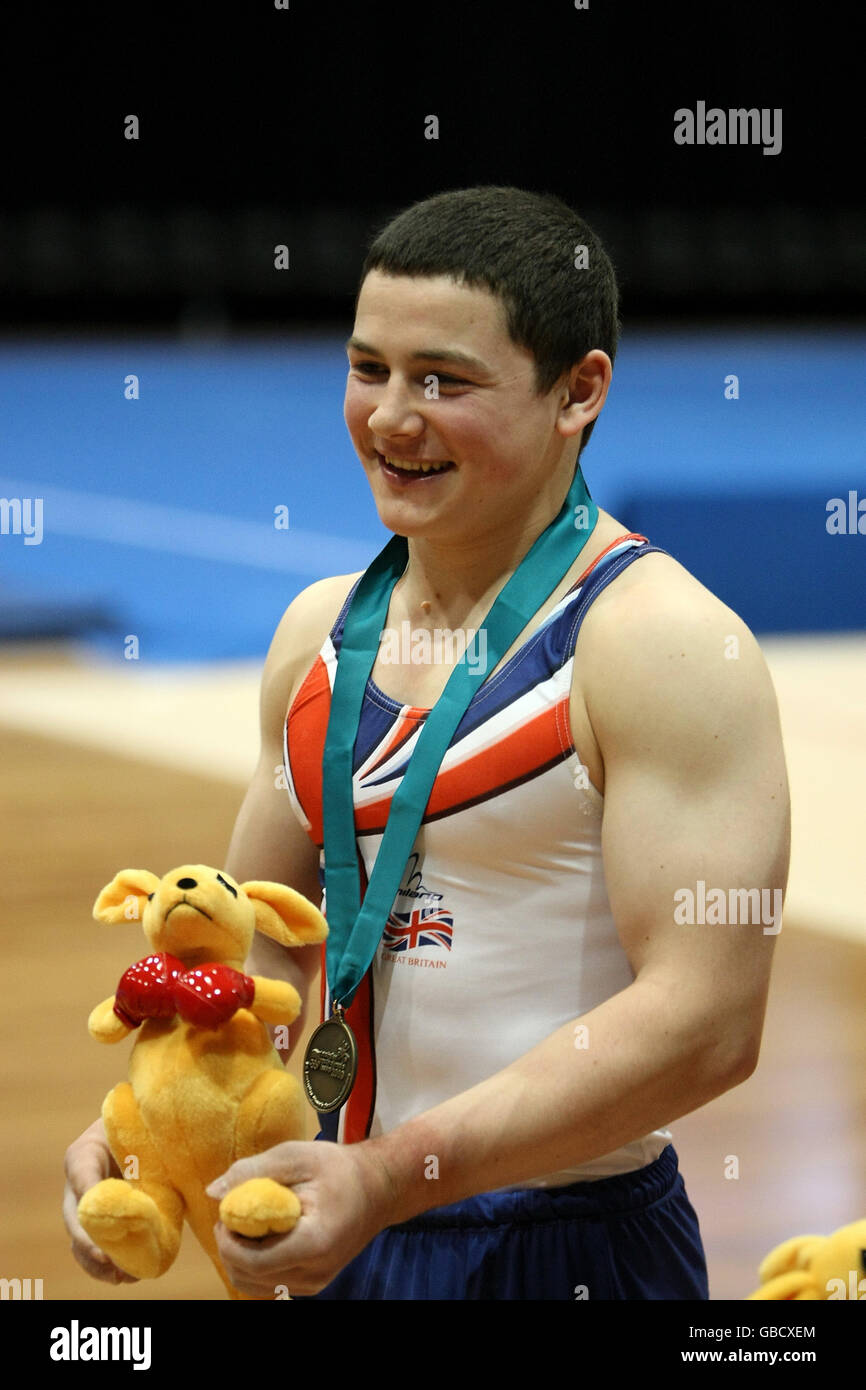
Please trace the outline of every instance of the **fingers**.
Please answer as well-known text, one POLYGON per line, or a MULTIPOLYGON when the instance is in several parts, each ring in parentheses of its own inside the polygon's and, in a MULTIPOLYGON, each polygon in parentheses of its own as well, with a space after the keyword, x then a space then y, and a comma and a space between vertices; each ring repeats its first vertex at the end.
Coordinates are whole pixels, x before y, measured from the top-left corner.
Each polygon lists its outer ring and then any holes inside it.
MULTIPOLYGON (((296 1180, 293 1188, 301 1199, 303 1211, 297 1225, 287 1232, 256 1239, 240 1235, 219 1222, 213 1228, 221 1259, 234 1286, 242 1292, 256 1297, 272 1299, 286 1295, 307 1296, 322 1290, 357 1251, 354 1246, 342 1255, 337 1251, 343 1240, 342 1232, 329 1221, 321 1219, 322 1192, 315 1192, 316 1184, 305 1190, 296 1180)), ((353 1220, 348 1222, 354 1231, 358 1224, 353 1220)))
POLYGON ((252 1177, 268 1177, 291 1188, 301 1203, 301 1217, 290 1231, 256 1240, 237 1235, 220 1222, 213 1229, 219 1252, 233 1286, 246 1295, 263 1299, 314 1295, 324 1290, 384 1226, 380 1205, 370 1197, 371 1187, 364 1180, 356 1148, 320 1140, 289 1142, 233 1165, 223 1177, 222 1184, 239 1186, 252 1177))
POLYGON ((253 1178, 269 1177, 280 1183, 291 1186, 310 1180, 316 1171, 316 1160, 321 1156, 320 1151, 326 1147, 337 1147, 322 1141, 289 1141, 265 1151, 261 1154, 238 1160, 223 1175, 212 1182, 206 1190, 209 1196, 219 1200, 233 1188, 253 1178))
POLYGON ((101 1118, 83 1132, 67 1149, 65 1157, 65 1173, 68 1182, 80 1197, 90 1186, 111 1175, 113 1162, 101 1118))
POLYGON ((78 1263, 90 1276, 114 1284, 138 1282, 135 1278, 116 1266, 107 1255, 96 1246, 84 1230, 78 1219, 78 1205, 85 1192, 105 1178, 120 1175, 120 1171, 112 1158, 101 1118, 92 1125, 67 1149, 65 1157, 65 1184, 62 1205, 63 1219, 71 1239, 71 1252, 78 1263))
POLYGON ((316 1256, 321 1252, 313 1250, 310 1239, 301 1239, 300 1228, 286 1234, 271 1236, 258 1240, 245 1238, 227 1230, 220 1222, 214 1230, 221 1259, 235 1288, 252 1297, 272 1299, 289 1296, 309 1296, 325 1287, 331 1276, 320 1275, 316 1269, 316 1256))
MULTIPOLYGON (((303 1234, 299 1226, 288 1232, 257 1239, 247 1238, 227 1229, 223 1222, 217 1222, 214 1231, 221 1257, 233 1284, 239 1291, 253 1297, 273 1299, 289 1294, 309 1291, 301 1285, 310 1281, 310 1271, 293 1267, 310 1252, 309 1227, 303 1234), (294 1287, 287 1279, 287 1265, 294 1280, 294 1287)), ((287 1141, 260 1154, 239 1160, 207 1188, 208 1195, 220 1199, 228 1192, 253 1178, 268 1177, 281 1184, 300 1189, 297 1194, 304 1208, 309 1205, 302 1187, 315 1177, 325 1150, 339 1147, 324 1141, 287 1141)))

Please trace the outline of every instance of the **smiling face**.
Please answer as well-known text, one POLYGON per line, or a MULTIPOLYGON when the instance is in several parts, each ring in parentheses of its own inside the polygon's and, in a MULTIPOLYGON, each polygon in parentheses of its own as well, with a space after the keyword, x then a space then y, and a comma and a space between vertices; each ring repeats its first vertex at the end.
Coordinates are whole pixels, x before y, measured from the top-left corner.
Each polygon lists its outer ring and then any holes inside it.
POLYGON ((354 331, 347 345, 349 364, 344 413, 351 438, 368 478, 382 523, 396 534, 451 543, 485 534, 507 536, 549 520, 562 501, 572 477, 583 419, 562 408, 569 392, 562 381, 548 395, 536 395, 533 355, 511 342, 501 301, 485 289, 464 287, 445 277, 390 276, 374 270, 365 279, 359 295, 354 331), (450 464, 440 473, 412 471, 401 476, 385 461, 450 464))

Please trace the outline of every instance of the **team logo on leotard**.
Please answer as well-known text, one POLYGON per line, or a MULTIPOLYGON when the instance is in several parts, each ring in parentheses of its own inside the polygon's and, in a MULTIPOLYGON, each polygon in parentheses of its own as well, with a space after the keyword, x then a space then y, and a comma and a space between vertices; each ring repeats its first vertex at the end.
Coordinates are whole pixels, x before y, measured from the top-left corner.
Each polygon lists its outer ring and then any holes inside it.
POLYGON ((420 946, 444 946, 447 950, 451 949, 453 930, 453 918, 448 912, 437 905, 426 907, 414 907, 407 913, 390 912, 383 936, 383 943, 386 949, 395 952, 410 950, 420 946))

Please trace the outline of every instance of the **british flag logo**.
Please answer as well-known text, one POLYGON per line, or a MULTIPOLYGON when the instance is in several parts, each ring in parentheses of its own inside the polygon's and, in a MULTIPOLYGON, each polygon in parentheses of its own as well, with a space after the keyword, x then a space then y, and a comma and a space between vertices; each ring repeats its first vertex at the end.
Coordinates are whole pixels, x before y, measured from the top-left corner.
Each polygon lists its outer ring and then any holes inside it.
POLYGON ((414 949, 421 946, 441 946, 451 950, 453 930, 453 916, 437 904, 426 907, 414 907, 408 912, 390 912, 383 936, 384 948, 396 953, 414 949))

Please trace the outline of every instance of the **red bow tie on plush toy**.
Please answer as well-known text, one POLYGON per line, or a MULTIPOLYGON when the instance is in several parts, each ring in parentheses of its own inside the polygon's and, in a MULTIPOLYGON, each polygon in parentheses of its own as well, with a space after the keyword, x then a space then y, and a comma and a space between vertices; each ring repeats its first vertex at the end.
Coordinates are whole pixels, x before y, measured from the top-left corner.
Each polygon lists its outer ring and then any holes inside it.
POLYGON ((163 952, 149 956, 130 967, 121 978, 115 996, 114 1011, 129 1027, 137 1027, 147 1018, 172 1018, 176 1012, 187 1023, 200 1028, 217 1028, 229 1020, 239 1008, 249 1007, 254 1000, 255 984, 250 977, 222 963, 207 963, 188 969, 179 958, 163 952))

